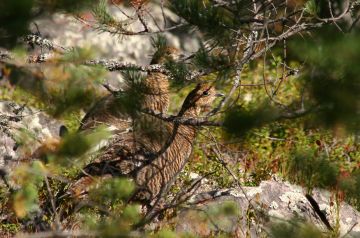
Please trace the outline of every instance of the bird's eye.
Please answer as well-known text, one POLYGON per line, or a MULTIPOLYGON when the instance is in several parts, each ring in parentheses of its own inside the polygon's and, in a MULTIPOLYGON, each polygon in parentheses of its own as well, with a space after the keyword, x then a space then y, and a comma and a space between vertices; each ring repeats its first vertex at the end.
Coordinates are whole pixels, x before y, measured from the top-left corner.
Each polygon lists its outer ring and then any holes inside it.
POLYGON ((209 91, 204 91, 203 94, 204 96, 208 96, 209 95, 209 91))

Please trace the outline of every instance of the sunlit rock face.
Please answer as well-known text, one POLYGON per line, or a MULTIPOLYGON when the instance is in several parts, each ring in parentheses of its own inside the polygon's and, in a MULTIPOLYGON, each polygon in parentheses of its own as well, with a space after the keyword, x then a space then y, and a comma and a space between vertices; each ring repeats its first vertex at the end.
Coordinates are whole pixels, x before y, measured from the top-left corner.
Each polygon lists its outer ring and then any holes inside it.
MULTIPOLYGON (((41 36, 52 41, 59 46, 68 48, 79 47, 84 47, 92 50, 93 54, 92 59, 110 59, 122 62, 131 63, 139 65, 149 65, 152 56, 155 50, 151 43, 151 38, 156 36, 156 34, 135 35, 128 36, 112 34, 91 27, 87 22, 69 15, 61 14, 58 13, 36 20, 37 28, 34 23, 30 27, 33 33, 40 31, 41 36)), ((194 53, 199 47, 200 34, 192 29, 182 27, 177 30, 161 33, 167 40, 170 45, 179 49, 186 54, 194 53)), ((149 3, 146 6, 146 12, 151 13, 151 16, 145 12, 144 19, 150 32, 154 32, 177 25, 179 21, 178 17, 168 9, 164 8, 164 15, 167 23, 165 27, 163 13, 159 4, 149 3)), ((135 16, 136 14, 133 7, 120 5, 109 5, 109 11, 116 20, 124 20, 128 18, 123 14, 130 16, 135 16)), ((118 72, 108 72, 102 79, 116 89, 122 88, 122 75, 118 72)), ((130 22, 126 29, 133 32, 139 32, 145 29, 138 19, 130 22)), ((90 11, 82 13, 81 17, 91 22, 95 21, 90 11)), ((34 53, 47 53, 46 49, 36 48, 34 53)), ((106 93, 106 90, 100 86, 99 89, 106 93)), ((43 67, 44 76, 48 77, 43 67)))
MULTIPOLYGON (((112 34, 95 29, 85 22, 68 15, 62 14, 54 14, 53 16, 37 20, 36 22, 42 36, 51 40, 58 45, 66 47, 84 47, 93 49, 96 57, 98 58, 115 59, 121 62, 127 62, 142 65, 148 65, 154 50, 151 44, 151 37, 157 36, 154 34, 136 35, 128 36, 112 34)), ((199 37, 195 31, 181 27, 181 31, 174 31, 161 33, 167 38, 169 44, 174 47, 178 48, 185 52, 190 53, 195 51, 199 48, 198 39, 199 37)), ((152 17, 145 13, 144 19, 148 27, 149 31, 154 32, 164 28, 164 20, 161 8, 159 4, 147 3, 146 10, 151 13, 152 17)), ((134 16, 135 12, 134 8, 120 5, 119 6, 109 5, 109 11, 116 20, 123 20, 127 19, 123 12, 129 16, 134 16)), ((178 17, 168 9, 164 9, 164 13, 166 20, 166 28, 171 27, 179 22, 178 17)), ((143 25, 137 20, 131 22, 126 28, 133 32, 138 32, 144 30, 143 25)), ((116 85, 116 81, 122 81, 118 73, 111 73, 107 80, 116 85)), ((90 12, 82 14, 83 19, 89 19, 90 22, 94 20, 90 12)), ((36 27, 32 25, 32 31, 37 32, 36 27)))
MULTIPOLYGON (((300 186, 277 180, 262 181, 258 187, 244 187, 241 189, 224 189, 196 194, 190 201, 191 206, 187 209, 183 209, 180 213, 174 220, 177 232, 182 233, 188 232, 202 237, 206 237, 219 232, 223 232, 234 234, 238 237, 261 237, 268 232, 273 224, 280 222, 288 221, 296 218, 311 224, 324 231, 328 229, 315 212, 309 201, 305 196, 306 190, 300 186), (223 207, 232 207, 232 211, 227 210, 220 212, 223 207)), ((322 189, 313 189, 312 196, 330 224, 335 230, 338 223, 340 236, 346 235, 346 237, 360 237, 360 213, 354 208, 344 202, 336 204, 330 192, 322 189)))

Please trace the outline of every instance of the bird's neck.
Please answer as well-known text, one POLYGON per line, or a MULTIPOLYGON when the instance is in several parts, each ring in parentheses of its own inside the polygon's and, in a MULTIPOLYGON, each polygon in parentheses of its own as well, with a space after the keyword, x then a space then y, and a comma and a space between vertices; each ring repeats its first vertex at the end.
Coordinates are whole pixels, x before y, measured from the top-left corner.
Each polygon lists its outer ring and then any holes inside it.
MULTIPOLYGON (((142 169, 137 176, 137 181, 138 185, 143 186, 153 193, 152 196, 153 198, 161 192, 163 188, 168 187, 171 183, 182 170, 190 155, 192 150, 194 140, 196 136, 196 128, 192 126, 174 124, 171 126, 172 134, 159 153, 152 162, 142 169)), ((183 115, 194 117, 196 110, 185 113, 183 115)))
POLYGON ((166 112, 168 108, 169 104, 169 83, 166 75, 159 73, 152 73, 148 75, 148 76, 143 82, 146 89, 146 90, 143 95, 142 109, 143 108, 149 109, 151 110, 161 112, 166 112))
POLYGON ((141 104, 141 108, 144 109, 148 109, 152 111, 165 113, 166 112, 167 112, 169 104, 169 94, 167 93, 166 93, 159 95, 145 94, 143 100, 141 104))
POLYGON ((200 108, 196 107, 192 107, 188 109, 185 112, 179 113, 178 117, 189 118, 196 118, 200 113, 200 108))

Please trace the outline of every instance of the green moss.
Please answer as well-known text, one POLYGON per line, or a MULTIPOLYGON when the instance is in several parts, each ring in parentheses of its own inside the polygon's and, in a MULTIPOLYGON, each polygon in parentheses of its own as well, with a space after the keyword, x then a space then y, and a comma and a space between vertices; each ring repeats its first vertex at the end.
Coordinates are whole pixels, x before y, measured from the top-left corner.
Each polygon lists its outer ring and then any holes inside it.
POLYGON ((19 225, 21 224, 7 223, 3 223, 1 224, 0 225, 0 234, 15 234, 19 231, 21 226, 19 225))

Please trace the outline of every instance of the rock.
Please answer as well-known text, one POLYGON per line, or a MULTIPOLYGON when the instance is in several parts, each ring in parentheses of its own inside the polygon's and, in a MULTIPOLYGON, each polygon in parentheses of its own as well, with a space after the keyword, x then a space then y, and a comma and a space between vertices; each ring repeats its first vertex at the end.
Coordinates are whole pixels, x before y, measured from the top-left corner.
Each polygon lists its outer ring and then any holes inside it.
POLYGON ((31 152, 40 145, 40 143, 48 138, 58 137, 61 123, 52 118, 39 110, 20 105, 10 101, 0 101, 0 169, 7 168, 10 164, 12 165, 17 163, 19 158, 31 152), (19 143, 25 143, 27 146, 19 146, 19 143))
MULTIPOLYGON (((112 59, 116 60, 120 62, 132 63, 140 65, 148 65, 154 50, 151 43, 151 38, 157 34, 133 35, 129 36, 116 34, 111 34, 98 29, 94 29, 86 23, 71 16, 64 14, 57 13, 50 17, 45 17, 36 21, 42 36, 52 41, 58 45, 69 48, 76 47, 83 47, 93 49, 97 58, 112 59)), ((196 51, 199 47, 197 33, 194 30, 190 31, 174 31, 161 33, 167 38, 170 45, 181 49, 189 54, 196 51)), ((149 30, 153 32, 159 31, 158 26, 163 27, 164 23, 162 11, 160 5, 155 3, 148 3, 146 6, 147 11, 151 12, 153 18, 146 14, 145 17, 149 30), (153 22, 157 21, 157 25, 153 22)), ((111 5, 108 9, 112 16, 119 21, 127 19, 121 11, 130 16, 134 16, 135 9, 124 5, 117 6, 111 5)), ((173 13, 168 9, 164 8, 164 13, 166 17, 168 27, 172 26, 178 22, 178 16, 173 13)), ((119 80, 121 83, 121 75, 115 72, 111 72, 107 78, 107 82, 119 88, 119 80)), ((144 29, 142 25, 139 21, 133 21, 127 28, 134 32, 138 32, 144 29)), ((91 13, 83 13, 87 17, 92 18, 91 13)), ((34 25, 32 31, 36 32, 37 29, 34 25)), ((89 20, 94 22, 94 19, 89 20)))
MULTIPOLYGON (((224 232, 235 234, 239 237, 258 237, 268 231, 271 225, 277 222, 286 221, 296 218, 307 222, 316 226, 321 230, 325 231, 328 229, 316 213, 308 200, 305 196, 305 191, 302 187, 285 182, 270 180, 272 181, 264 181, 257 187, 244 187, 243 191, 239 189, 227 189, 198 194, 192 198, 191 205, 182 211, 174 220, 177 232, 182 233, 188 232, 201 236, 206 236, 220 232, 224 232), (216 212, 231 203, 238 210, 234 214, 226 215, 216 212)), ((343 202, 337 206, 335 201, 331 198, 331 193, 325 190, 315 189, 312 195, 332 227, 335 228, 338 220, 339 224, 339 231, 341 235, 348 235, 345 237, 360 237, 360 213, 348 204, 343 202)))
MULTIPOLYGON (((37 23, 42 35, 50 39, 59 45, 66 47, 90 47, 96 50, 99 56, 110 58, 115 58, 121 61, 140 64, 148 64, 150 59, 150 55, 153 51, 151 43, 151 38, 156 34, 131 35, 131 36, 111 34, 102 30, 93 28, 86 23, 76 19, 68 15, 56 13, 49 18, 44 18, 37 21, 37 23)), ((182 34, 175 32, 164 32, 164 34, 171 45, 175 47, 181 48, 187 51, 195 51, 199 45, 193 34, 182 34)), ((136 13, 134 8, 121 5, 119 7, 112 5, 107 8, 117 21, 129 21, 119 9, 120 8, 126 14, 133 17, 136 13)), ((148 3, 146 8, 153 16, 155 20, 160 27, 164 27, 163 17, 160 5, 153 3, 148 3)), ((165 14, 167 22, 169 28, 173 22, 176 22, 180 19, 168 9, 164 8, 165 14)), ((130 23, 126 28, 134 32, 145 30, 139 20, 130 23)), ((154 21, 148 14, 145 14, 145 20, 150 31, 154 32, 159 30, 154 21)), ((90 13, 83 13, 92 21, 94 21, 90 13)))

